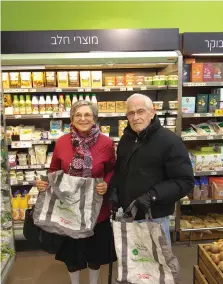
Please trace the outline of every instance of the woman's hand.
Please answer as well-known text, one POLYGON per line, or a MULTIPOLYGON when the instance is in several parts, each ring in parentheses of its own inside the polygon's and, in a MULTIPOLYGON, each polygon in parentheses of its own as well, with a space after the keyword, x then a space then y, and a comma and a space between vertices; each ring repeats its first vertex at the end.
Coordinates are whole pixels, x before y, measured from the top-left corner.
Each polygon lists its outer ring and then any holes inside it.
POLYGON ((104 195, 107 191, 107 183, 105 182, 100 183, 96 184, 96 192, 101 195, 104 195))
POLYGON ((36 185, 37 189, 41 192, 43 192, 47 189, 49 185, 48 182, 43 181, 39 179, 39 180, 36 181, 36 185))

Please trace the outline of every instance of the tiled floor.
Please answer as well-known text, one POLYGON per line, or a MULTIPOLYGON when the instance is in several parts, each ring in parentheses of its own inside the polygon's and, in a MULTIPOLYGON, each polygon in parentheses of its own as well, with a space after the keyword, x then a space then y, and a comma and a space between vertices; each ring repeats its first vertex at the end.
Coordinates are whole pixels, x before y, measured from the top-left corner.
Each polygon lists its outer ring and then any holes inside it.
MULTIPOLYGON (((70 284, 68 274, 63 264, 54 260, 54 257, 47 254, 41 251, 30 251, 26 252, 19 252, 14 266, 8 278, 7 284, 70 284)), ((182 244, 173 244, 173 250, 178 258, 181 265, 181 284, 193 284, 193 266, 197 261, 197 245, 193 245, 192 247, 188 247, 188 245, 182 244)), ((99 282, 98 284, 108 284, 108 267, 104 266, 101 271, 99 282)), ((86 270, 81 273, 81 284, 88 284, 88 274, 86 270)), ((114 265, 114 271, 113 275, 116 276, 116 265, 114 265)))

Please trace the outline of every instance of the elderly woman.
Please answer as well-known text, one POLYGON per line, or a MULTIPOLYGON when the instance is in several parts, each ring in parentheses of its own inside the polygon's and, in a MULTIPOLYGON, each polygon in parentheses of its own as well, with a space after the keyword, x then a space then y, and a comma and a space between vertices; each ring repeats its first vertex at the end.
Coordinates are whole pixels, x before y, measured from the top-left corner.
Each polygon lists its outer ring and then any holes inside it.
MULTIPOLYGON (((113 244, 113 234, 109 218, 110 216, 110 207, 107 198, 107 185, 112 175, 115 162, 115 155, 112 140, 100 133, 99 127, 96 123, 98 116, 97 108, 87 101, 79 101, 72 106, 70 116, 71 121, 70 128, 70 134, 67 134, 58 139, 56 143, 50 168, 50 172, 61 170, 73 176, 99 178, 103 178, 104 182, 97 184, 96 189, 97 193, 104 196, 104 201, 94 231, 94 236, 83 239, 74 239, 66 237, 60 249, 56 255, 56 259, 65 263, 69 272, 72 284, 79 284, 79 277, 81 269, 89 268, 89 274, 90 284, 98 284, 98 279, 100 266, 115 261, 115 253, 114 246, 111 260, 111 244, 113 244)), ((36 187, 41 191, 45 191, 49 183, 39 180, 36 187)))

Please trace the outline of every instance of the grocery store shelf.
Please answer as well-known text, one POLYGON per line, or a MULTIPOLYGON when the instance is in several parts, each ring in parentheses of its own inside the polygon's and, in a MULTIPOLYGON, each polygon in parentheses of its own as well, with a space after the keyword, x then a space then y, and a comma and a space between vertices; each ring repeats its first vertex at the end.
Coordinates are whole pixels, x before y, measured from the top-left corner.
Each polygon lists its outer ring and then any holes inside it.
POLYGON ((203 118, 210 117, 223 117, 218 115, 217 115, 214 113, 183 113, 182 116, 184 118, 194 118, 199 117, 203 118))
POLYGON ((190 136, 186 137, 188 136, 182 137, 183 142, 184 141, 196 141, 198 140, 200 141, 204 140, 202 141, 211 140, 219 140, 223 139, 223 135, 209 135, 205 136, 190 136))
POLYGON ((199 172, 194 172, 194 176, 212 176, 223 175, 223 171, 203 171, 199 172))
POLYGON ((205 227, 207 228, 203 228, 189 229, 180 229, 182 233, 183 232, 188 232, 199 231, 214 230, 223 230, 223 227, 205 227))
POLYGON ((165 86, 148 85, 150 86, 138 86, 128 87, 124 86, 122 87, 111 87, 91 88, 92 87, 86 88, 78 87, 58 88, 57 87, 51 88, 36 88, 20 89, 22 88, 14 89, 4 89, 3 92, 6 93, 53 93, 58 92, 56 93, 65 92, 75 92, 79 93, 100 92, 114 92, 133 91, 154 90, 178 89, 178 86, 172 85, 168 86, 164 85, 165 86))
POLYGON ((192 205, 207 204, 222 204, 223 202, 223 200, 214 200, 209 199, 205 200, 182 200, 180 201, 181 205, 192 205))
POLYGON ((223 82, 184 82, 183 85, 183 87, 202 87, 200 86, 209 87, 221 87, 223 86, 223 82))
POLYGON ((30 182, 24 181, 22 182, 12 183, 9 185, 14 186, 23 186, 27 185, 31 186, 35 185, 36 181, 30 182))
POLYGON ((15 260, 15 256, 11 256, 9 255, 1 265, 1 283, 4 284, 11 270, 11 268, 15 260))
POLYGON ((31 140, 23 141, 11 141, 7 142, 7 145, 11 145, 12 148, 29 148, 31 143, 31 145, 34 145, 47 144, 51 144, 57 140, 55 139, 51 139, 53 140, 33 140, 29 141, 31 140))
POLYGON ((126 113, 99 113, 98 115, 99 119, 101 117, 102 118, 104 118, 109 117, 107 118, 114 117, 126 117, 126 113))
POLYGON ((46 169, 50 167, 50 165, 46 164, 44 165, 33 165, 21 166, 17 165, 19 166, 8 168, 11 170, 21 170, 36 169, 46 169))

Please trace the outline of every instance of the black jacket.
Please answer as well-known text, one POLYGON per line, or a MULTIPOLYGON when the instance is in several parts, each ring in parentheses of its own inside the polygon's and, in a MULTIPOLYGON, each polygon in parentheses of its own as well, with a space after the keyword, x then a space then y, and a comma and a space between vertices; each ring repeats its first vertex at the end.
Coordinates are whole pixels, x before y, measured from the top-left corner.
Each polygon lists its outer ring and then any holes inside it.
MULTIPOLYGON (((132 201, 138 197, 149 191, 152 196, 156 196, 156 200, 152 206, 152 217, 157 218, 164 217, 173 214, 175 207, 175 203, 188 194, 194 188, 194 178, 191 164, 188 153, 181 139, 172 132, 167 129, 162 127, 157 116, 155 116, 150 125, 138 135, 128 126, 125 130, 117 149, 117 161, 114 174, 110 184, 111 195, 112 200, 116 191, 119 206, 126 210, 132 201)), ((143 212, 139 210, 136 219, 142 219, 145 217, 143 212)))

